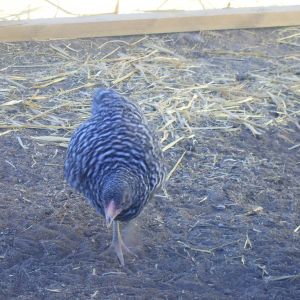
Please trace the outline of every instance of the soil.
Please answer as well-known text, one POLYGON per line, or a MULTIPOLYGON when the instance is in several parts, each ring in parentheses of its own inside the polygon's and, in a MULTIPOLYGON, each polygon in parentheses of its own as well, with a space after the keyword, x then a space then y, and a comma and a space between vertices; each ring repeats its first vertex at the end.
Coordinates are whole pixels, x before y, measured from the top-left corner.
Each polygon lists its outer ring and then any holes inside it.
MULTIPOLYGON (((124 239, 138 257, 125 256, 125 267, 121 267, 114 253, 104 252, 111 240, 111 230, 106 228, 103 218, 99 216, 83 197, 69 188, 63 178, 64 147, 36 142, 31 136, 41 135, 41 129, 27 129, 15 131, 0 136, 1 153, 0 168, 0 299, 7 299, 300 299, 300 260, 299 227, 300 171, 300 149, 292 146, 300 143, 299 123, 289 123, 268 128, 260 135, 255 136, 248 128, 240 126, 238 131, 214 130, 197 130, 193 139, 181 141, 164 154, 169 171, 185 150, 186 154, 166 185, 168 196, 161 190, 132 223, 122 225, 124 239)), ((273 33, 273 29, 263 30, 247 31, 218 32, 218 38, 207 41, 205 46, 235 49, 242 38, 244 45, 263 47, 262 41, 273 33)), ((173 50, 179 54, 197 60, 200 54, 195 50, 188 53, 181 52, 181 44, 193 44, 200 43, 196 33, 172 35, 179 38, 173 50)), ((234 64, 222 57, 208 58, 203 53, 201 58, 222 61, 237 74, 244 74, 245 65, 241 63, 234 64)), ((295 48, 287 48, 280 50, 295 53, 295 48)), ((25 60, 30 62, 37 59, 26 56, 25 60)), ((261 63, 249 60, 248 65, 261 63)), ((270 52, 276 52, 269 42, 270 52)), ((89 40, 82 40, 83 45, 89 40)), ((124 42, 130 38, 123 37, 124 42)))

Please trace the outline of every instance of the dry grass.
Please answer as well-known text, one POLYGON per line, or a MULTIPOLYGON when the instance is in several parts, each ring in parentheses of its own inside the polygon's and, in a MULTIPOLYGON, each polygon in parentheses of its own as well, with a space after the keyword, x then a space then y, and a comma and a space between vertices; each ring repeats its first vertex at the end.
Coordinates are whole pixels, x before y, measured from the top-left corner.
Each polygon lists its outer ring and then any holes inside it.
MULTIPOLYGON (((116 89, 123 94, 130 94, 130 98, 140 103, 150 121, 159 125, 164 151, 168 151, 183 139, 193 139, 194 133, 203 130, 237 131, 242 127, 246 127, 255 135, 262 135, 270 126, 281 126, 290 122, 296 123, 300 113, 299 97, 300 93, 299 68, 300 55, 298 51, 275 55, 259 51, 254 47, 235 51, 222 48, 197 48, 197 42, 182 44, 176 50, 178 35, 167 35, 163 36, 151 36, 116 39, 100 39, 76 41, 64 41, 37 43, 1 44, 2 61, 0 68, 1 84, 0 88, 1 110, 0 121, 1 135, 28 128, 37 130, 34 139, 39 142, 54 143, 66 147, 71 131, 89 116, 92 89, 99 85, 116 89), (264 64, 245 73, 234 74, 231 69, 226 67, 226 63, 234 60, 249 61, 261 60, 264 64), (208 59, 194 58, 189 54, 197 51, 208 59), (222 63, 218 63, 215 58, 222 57, 222 63)), ((299 50, 300 28, 286 28, 275 31, 275 42, 278 46, 287 45, 299 50)), ((221 33, 205 32, 201 38, 216 40, 221 33)), ((250 35, 255 35, 255 31, 249 31, 250 35)))

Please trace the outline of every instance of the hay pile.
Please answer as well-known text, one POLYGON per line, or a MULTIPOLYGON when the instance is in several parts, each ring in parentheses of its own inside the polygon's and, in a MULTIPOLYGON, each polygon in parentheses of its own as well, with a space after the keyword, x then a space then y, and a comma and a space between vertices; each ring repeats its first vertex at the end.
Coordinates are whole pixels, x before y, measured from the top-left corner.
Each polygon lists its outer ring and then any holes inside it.
MULTIPOLYGON (((141 105, 150 121, 155 124, 161 134, 161 141, 166 152, 182 140, 192 138, 201 130, 239 131, 241 127, 246 127, 255 135, 262 135, 270 126, 281 126, 291 122, 297 124, 300 112, 300 68, 299 64, 300 28, 273 29, 269 42, 263 41, 250 47, 232 49, 216 42, 227 32, 209 32, 189 34, 178 34, 135 37, 90 39, 69 41, 31 42, 23 43, 1 43, 0 48, 2 59, 0 67, 1 82, 0 87, 0 123, 1 135, 27 128, 35 130, 31 137, 39 142, 54 143, 65 148, 72 130, 80 123, 89 116, 92 90, 98 85, 113 88, 126 95, 141 105), (237 62, 242 66, 248 64, 249 68, 236 67, 233 62, 237 62), (272 54, 270 41, 277 45, 272 54), (265 51, 260 50, 265 46, 265 51)), ((254 30, 242 30, 239 34, 256 35, 254 30)))

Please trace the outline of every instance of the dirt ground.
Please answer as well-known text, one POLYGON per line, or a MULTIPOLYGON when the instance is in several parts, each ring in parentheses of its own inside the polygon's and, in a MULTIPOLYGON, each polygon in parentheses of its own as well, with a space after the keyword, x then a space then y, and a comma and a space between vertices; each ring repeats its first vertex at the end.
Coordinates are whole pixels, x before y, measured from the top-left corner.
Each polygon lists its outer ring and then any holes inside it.
MULTIPOLYGON (((112 61, 101 60, 97 72, 88 70, 83 77, 78 74, 57 82, 39 82, 42 72, 68 72, 70 55, 76 56, 72 63, 86 66, 86 60, 102 49, 95 47, 114 40, 113 46, 101 53, 102 58, 117 49, 111 56, 117 60, 127 55, 130 50, 127 44, 144 37, 128 37, 28 43, 1 43, 0 86, 1 119, 0 143, 1 149, 0 172, 0 299, 300 299, 300 246, 299 242, 300 208, 299 96, 300 63, 299 58, 299 28, 283 29, 243 30, 146 36, 148 43, 156 46, 165 60, 187 59, 192 67, 201 62, 205 68, 192 68, 182 77, 167 76, 163 79, 171 86, 166 95, 174 100, 183 89, 182 80, 187 83, 193 80, 206 87, 203 95, 213 101, 229 100, 235 96, 234 88, 238 86, 258 100, 239 108, 240 117, 233 117, 229 107, 206 114, 195 114, 187 126, 181 124, 182 118, 176 119, 172 131, 163 142, 166 164, 169 171, 179 162, 166 185, 168 196, 161 192, 146 206, 141 215, 129 224, 123 226, 124 238, 139 258, 126 256, 124 269, 120 266, 114 253, 101 254, 110 243, 111 233, 102 220, 80 195, 72 191, 64 182, 63 169, 66 141, 73 129, 66 128, 88 116, 93 85, 89 85, 88 78, 95 78, 98 82, 128 93, 132 100, 139 102, 153 126, 158 129, 165 128, 167 110, 162 109, 162 115, 157 118, 147 99, 164 98, 165 88, 154 89, 149 74, 146 81, 140 65, 133 81, 129 76, 114 78, 101 73, 112 61), (280 113, 272 97, 284 99, 287 114, 280 113), (74 107, 56 106, 61 101, 73 99, 79 105, 74 107), (295 32, 298 40, 290 43, 278 43, 278 39, 292 36, 295 32), (243 110, 253 114, 251 119, 242 119, 243 110), (272 84, 281 90, 274 96, 272 84), (217 85, 208 84, 218 76, 217 85), (182 134, 186 137, 171 145, 182 134), (52 135, 63 139, 51 140, 52 135), (267 98, 266 90, 273 95, 267 98), (262 98, 267 100, 260 106, 262 98), (253 116, 259 112, 260 118, 253 116)), ((139 45, 141 53, 148 53, 145 45, 139 45)), ((131 65, 137 66, 137 60, 131 59, 131 65)), ((149 62, 149 68, 155 65, 155 59, 149 62)), ((162 71, 169 72, 169 65, 162 71)))

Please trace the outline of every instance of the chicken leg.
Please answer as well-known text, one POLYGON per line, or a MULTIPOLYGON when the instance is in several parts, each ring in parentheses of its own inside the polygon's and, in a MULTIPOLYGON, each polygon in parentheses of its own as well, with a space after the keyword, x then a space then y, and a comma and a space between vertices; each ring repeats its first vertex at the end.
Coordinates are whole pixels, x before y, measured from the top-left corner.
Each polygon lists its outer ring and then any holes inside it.
POLYGON ((113 248, 114 248, 115 253, 116 253, 121 265, 124 266, 124 261, 123 250, 128 253, 136 257, 138 256, 130 250, 125 244, 122 239, 120 231, 120 225, 118 221, 113 221, 113 233, 112 242, 110 247, 113 248))

